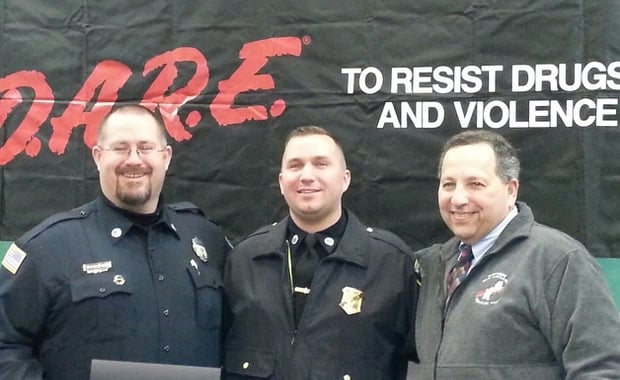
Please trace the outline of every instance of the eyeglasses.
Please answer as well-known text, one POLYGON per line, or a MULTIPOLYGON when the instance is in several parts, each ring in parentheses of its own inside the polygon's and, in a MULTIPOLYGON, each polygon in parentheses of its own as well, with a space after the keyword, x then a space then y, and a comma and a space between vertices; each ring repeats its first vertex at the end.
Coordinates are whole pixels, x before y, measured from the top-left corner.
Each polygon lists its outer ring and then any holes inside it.
POLYGON ((131 153, 131 152, 135 150, 139 156, 148 156, 156 152, 163 152, 166 148, 166 147, 158 149, 154 146, 140 146, 133 148, 126 146, 113 146, 109 148, 105 148, 101 147, 99 148, 104 151, 111 152, 118 156, 123 156, 128 157, 131 153))

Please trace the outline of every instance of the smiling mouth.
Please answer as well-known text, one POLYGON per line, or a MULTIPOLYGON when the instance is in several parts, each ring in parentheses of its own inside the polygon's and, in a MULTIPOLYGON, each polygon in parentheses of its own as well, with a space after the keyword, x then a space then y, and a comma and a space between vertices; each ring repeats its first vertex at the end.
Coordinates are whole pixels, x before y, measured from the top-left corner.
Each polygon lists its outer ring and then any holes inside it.
POLYGON ((139 179, 144 177, 148 174, 144 173, 124 173, 120 175, 122 176, 121 177, 128 179, 139 179))
POLYGON ((474 212, 468 212, 454 211, 450 213, 452 214, 452 216, 457 219, 465 219, 470 217, 474 215, 474 212))

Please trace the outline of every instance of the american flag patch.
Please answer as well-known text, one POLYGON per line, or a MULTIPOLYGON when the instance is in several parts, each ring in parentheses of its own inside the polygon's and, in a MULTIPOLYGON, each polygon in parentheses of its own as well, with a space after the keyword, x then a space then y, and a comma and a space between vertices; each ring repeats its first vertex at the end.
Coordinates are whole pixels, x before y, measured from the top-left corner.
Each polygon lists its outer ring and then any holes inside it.
POLYGON ((3 267, 13 274, 16 274, 27 255, 23 250, 13 243, 9 248, 6 253, 2 262, 3 267))

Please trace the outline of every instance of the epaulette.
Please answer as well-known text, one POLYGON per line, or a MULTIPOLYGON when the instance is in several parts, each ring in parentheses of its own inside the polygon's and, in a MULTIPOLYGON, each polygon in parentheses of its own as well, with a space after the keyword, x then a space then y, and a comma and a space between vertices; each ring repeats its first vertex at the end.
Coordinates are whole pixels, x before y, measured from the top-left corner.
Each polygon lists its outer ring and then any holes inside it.
POLYGON ((61 223, 68 220, 82 219, 88 217, 92 211, 89 207, 80 207, 67 211, 63 211, 55 214, 47 218, 20 237, 17 241, 21 243, 25 243, 38 235, 42 232, 57 224, 61 223))
MULTIPOLYGON (((273 227, 277 225, 277 222, 270 225, 265 225, 261 227, 249 234, 241 238, 235 246, 238 246, 247 242, 258 236, 266 234, 270 232, 273 227)), ((249 242, 250 245, 253 242, 249 242)))
POLYGON ((264 234, 269 232, 272 228, 278 224, 278 222, 274 222, 273 224, 263 226, 259 228, 250 234, 248 235, 246 239, 255 236, 264 234))
POLYGON ((369 234, 371 238, 382 241, 386 243, 391 245, 400 251, 404 253, 411 253, 411 248, 399 237, 395 234, 391 232, 386 230, 369 227, 365 228, 369 234))
POLYGON ((180 202, 169 204, 166 206, 173 210, 177 212, 189 212, 197 214, 204 216, 205 215, 202 209, 199 208, 199 207, 192 203, 188 201, 184 201, 180 202))

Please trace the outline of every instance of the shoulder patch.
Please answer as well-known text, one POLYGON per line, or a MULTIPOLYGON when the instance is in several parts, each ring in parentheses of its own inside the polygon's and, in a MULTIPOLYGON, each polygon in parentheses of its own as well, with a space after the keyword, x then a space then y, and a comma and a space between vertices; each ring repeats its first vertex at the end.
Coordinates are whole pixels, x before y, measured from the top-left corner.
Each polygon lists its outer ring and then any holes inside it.
POLYGON ((15 275, 16 274, 27 255, 27 254, 14 243, 12 243, 5 255, 2 262, 2 266, 10 272, 15 275))
POLYGON ((189 212, 197 214, 204 216, 204 214, 203 210, 199 208, 199 207, 192 203, 187 201, 182 201, 184 202, 180 202, 169 204, 166 206, 173 210, 177 212, 189 212))

